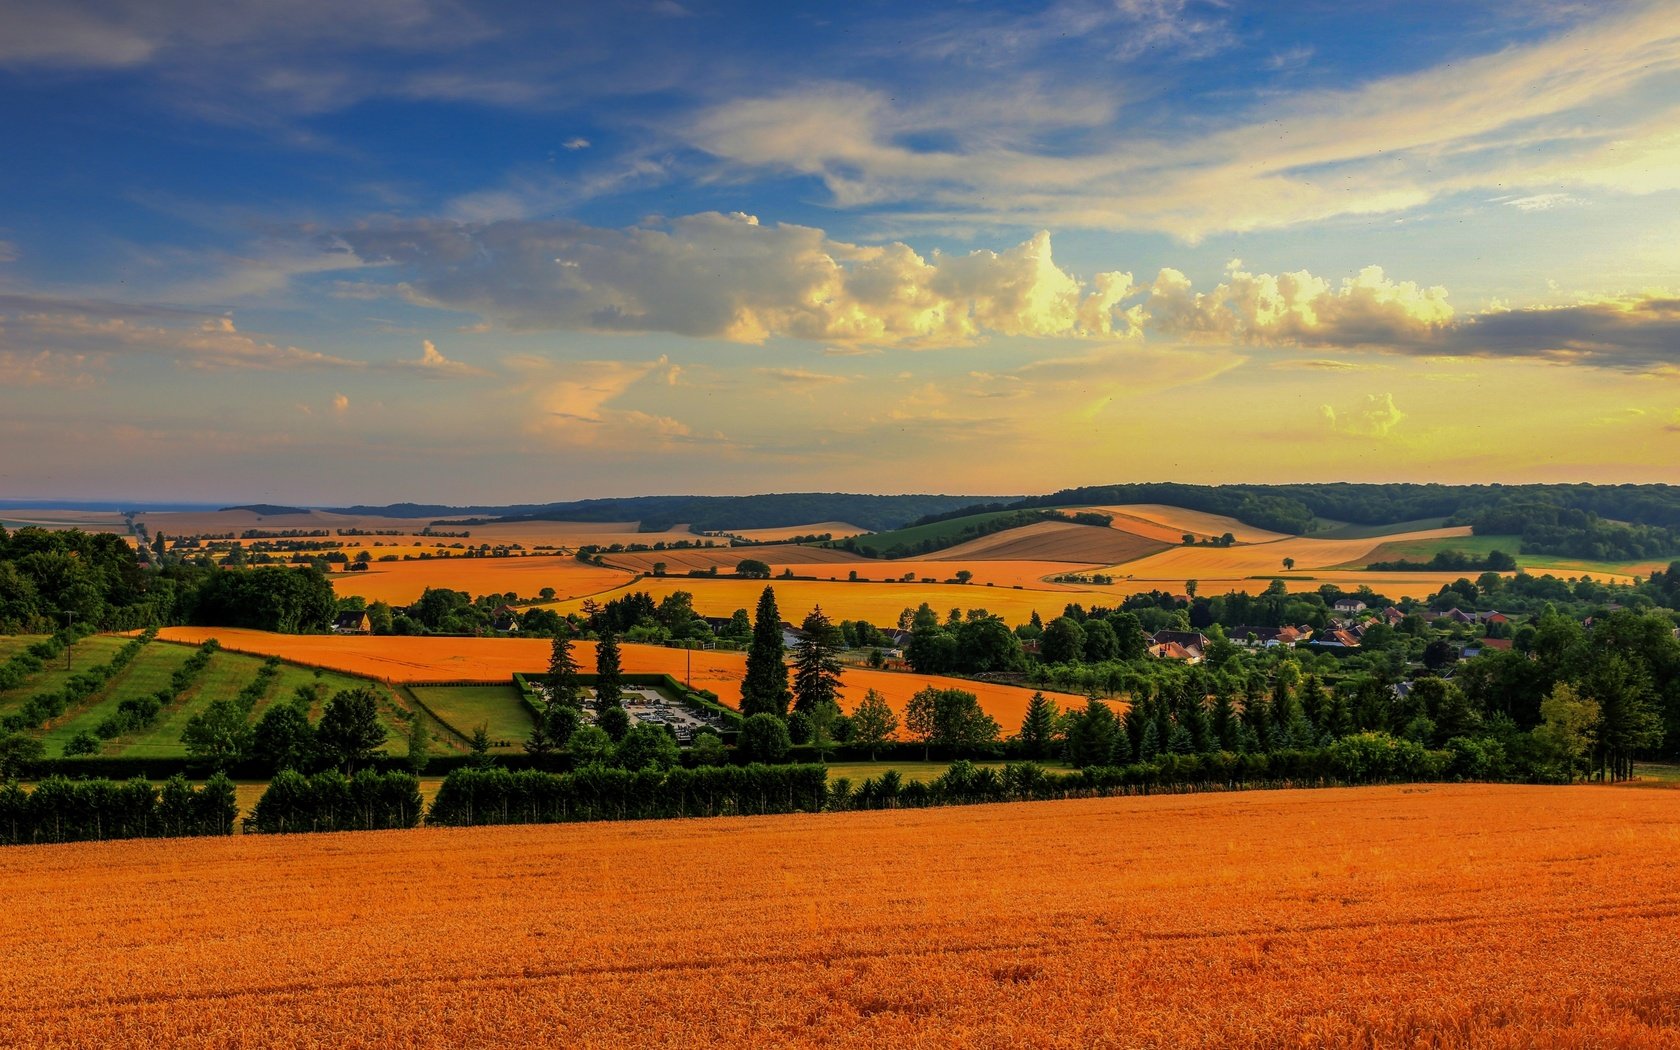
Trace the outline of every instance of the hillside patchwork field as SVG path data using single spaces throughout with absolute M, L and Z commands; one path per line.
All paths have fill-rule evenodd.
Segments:
M 160 633 L 163 638 L 194 643 L 215 635 L 225 647 L 243 652 L 270 655 L 398 684 L 446 681 L 503 682 L 516 672 L 541 672 L 547 665 L 551 643 L 544 639 L 416 637 L 297 636 L 231 629 L 167 628 Z M 847 667 L 842 682 L 842 703 L 849 711 L 870 688 L 876 689 L 902 715 L 910 696 L 926 687 L 963 689 L 977 694 L 982 708 L 1008 730 L 1018 729 L 1033 690 L 993 683 Z M 738 707 L 746 655 L 737 652 L 686 650 L 627 643 L 622 645 L 622 669 L 627 673 L 666 674 L 717 694 L 722 703 Z M 585 671 L 594 667 L 594 642 L 575 642 L 573 654 Z M 1085 697 L 1046 691 L 1063 708 L 1084 703 Z
M 849 1046 L 1670 1047 L 1680 1035 L 1680 837 L 1668 792 L 1578 788 L 1464 786 L 1165 796 L 810 816 L 81 844 L 8 850 L 0 859 L 0 932 L 10 956 L 0 987 L 0 1043 L 11 1047 L 148 1045 L 337 1047 L 555 1045 L 578 1046 Z

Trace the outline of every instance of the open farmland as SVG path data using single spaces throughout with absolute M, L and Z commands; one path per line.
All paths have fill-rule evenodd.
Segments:
M 1 931 L 12 960 L 0 982 L 0 1043 L 15 1047 L 116 1045 L 487 1046 L 542 1042 L 558 1045 L 1104 1046 L 1297 1046 L 1663 1047 L 1680 1039 L 1680 835 L 1666 791 L 1464 786 L 1169 796 L 810 816 L 85 844 L 9 849 L 0 859 Z
M 656 563 L 664 563 L 669 574 L 682 575 L 691 570 L 707 571 L 715 567 L 721 573 L 732 573 L 742 560 L 760 560 L 778 571 L 785 567 L 794 567 L 797 574 L 810 569 L 836 566 L 855 567 L 870 560 L 854 553 L 831 548 L 780 543 L 760 546 L 726 547 L 616 553 L 607 553 L 602 556 L 609 565 L 639 573 L 651 573 Z
M 232 629 L 165 628 L 159 637 L 195 643 L 213 635 L 229 650 L 266 654 L 393 682 L 460 681 L 500 682 L 516 672 L 541 672 L 547 665 L 551 642 L 541 639 L 427 637 L 301 636 Z M 1009 731 L 1018 728 L 1033 690 L 963 679 L 847 668 L 842 681 L 842 702 L 849 710 L 873 687 L 902 715 L 909 698 L 922 687 L 960 688 L 977 694 L 981 707 Z M 685 650 L 627 643 L 621 645 L 623 672 L 666 674 L 717 694 L 722 703 L 738 707 L 746 655 L 736 652 Z M 594 643 L 585 641 L 574 644 L 574 655 L 585 672 L 593 669 Z M 1062 708 L 1084 703 L 1083 697 L 1046 691 Z
M 380 600 L 403 606 L 419 598 L 426 588 L 444 588 L 464 591 L 472 595 L 513 593 L 518 596 L 535 599 L 544 588 L 553 587 L 560 598 L 582 598 L 624 585 L 632 576 L 623 570 L 586 565 L 571 556 L 546 556 L 490 558 L 434 558 L 422 560 L 371 563 L 365 572 L 334 572 L 330 578 L 338 595 L 358 595 L 370 601 Z

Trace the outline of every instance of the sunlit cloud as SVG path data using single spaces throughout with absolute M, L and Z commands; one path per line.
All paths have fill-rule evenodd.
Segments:
M 1329 404 L 1320 405 L 1320 415 L 1329 429 L 1338 433 L 1359 437 L 1380 438 L 1387 436 L 1407 417 L 1395 404 L 1391 393 L 1367 394 L 1362 403 L 1339 411 Z

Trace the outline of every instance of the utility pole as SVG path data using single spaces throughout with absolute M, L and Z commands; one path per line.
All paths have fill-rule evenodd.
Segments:
M 74 637 L 71 631 L 75 614 L 75 610 L 66 610 L 67 620 L 66 665 L 66 671 L 71 670 L 72 664 L 72 657 Z

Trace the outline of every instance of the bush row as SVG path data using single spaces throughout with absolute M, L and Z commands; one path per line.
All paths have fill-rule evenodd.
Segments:
M 180 698 L 200 676 L 212 656 L 220 647 L 216 639 L 207 639 L 190 658 L 172 673 L 170 686 L 149 696 L 126 698 L 119 702 L 117 711 L 103 719 L 92 732 L 100 739 L 107 740 L 150 726 L 165 706 Z
M 418 824 L 424 809 L 416 777 L 409 772 L 362 769 L 349 778 L 334 769 L 306 776 L 290 768 L 278 772 L 244 824 L 246 831 L 273 833 L 324 831 L 377 830 L 414 827 Z
M 41 670 L 47 662 L 59 656 L 72 635 L 62 631 L 40 641 L 32 644 L 0 665 L 0 691 L 9 691 L 22 685 L 27 679 Z
M 129 642 L 116 652 L 107 663 L 93 667 L 71 676 L 60 690 L 36 694 L 17 711 L 0 720 L 0 728 L 10 732 L 33 729 L 62 714 L 72 705 L 100 690 L 114 675 L 125 667 L 156 634 L 156 628 L 149 628 L 145 633 Z
M 570 773 L 557 774 L 532 770 L 512 771 L 493 767 L 460 769 L 446 776 L 427 816 L 428 824 L 453 826 L 782 813 L 821 810 L 827 803 L 826 767 L 819 765 L 762 765 L 630 770 L 591 765 Z
M 140 778 L 121 782 L 106 780 L 73 780 L 57 775 L 43 780 L 30 792 L 14 782 L 0 785 L 0 845 L 30 844 L 145 837 L 175 837 L 231 834 L 237 811 L 234 785 L 227 777 L 214 775 L 201 789 L 196 789 L 182 776 L 172 777 L 160 788 Z

